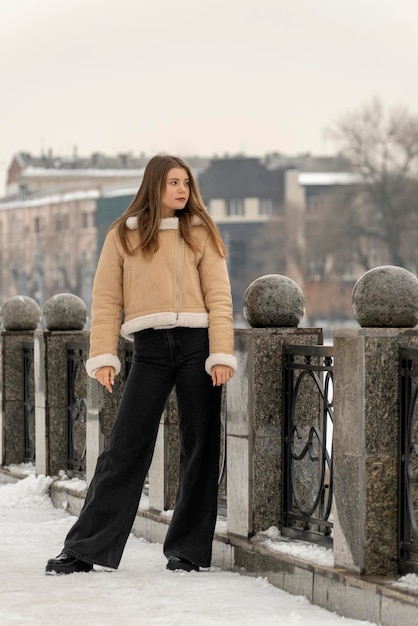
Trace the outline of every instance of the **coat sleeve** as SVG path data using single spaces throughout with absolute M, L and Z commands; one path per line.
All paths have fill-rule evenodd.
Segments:
M 214 365 L 219 364 L 230 366 L 235 371 L 237 367 L 237 362 L 234 352 L 233 312 L 231 290 L 226 261 L 219 253 L 210 237 L 207 237 L 202 257 L 199 264 L 201 286 L 209 319 L 209 345 L 210 353 L 205 365 L 207 373 L 211 375 L 211 370 Z
M 105 240 L 100 256 L 94 280 L 93 287 L 91 317 L 90 346 L 89 357 L 86 363 L 86 369 L 89 376 L 94 377 L 97 370 L 103 366 L 111 366 L 115 368 L 115 375 L 120 372 L 121 364 L 117 354 L 117 350 L 123 311 L 123 253 L 116 240 L 115 231 L 110 231 Z

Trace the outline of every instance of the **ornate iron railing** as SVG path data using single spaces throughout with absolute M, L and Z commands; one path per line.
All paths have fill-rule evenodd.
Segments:
M 33 373 L 34 349 L 33 344 L 23 344 L 23 414 L 24 436 L 24 462 L 35 462 L 35 409 L 34 386 Z
M 87 412 L 86 403 L 86 381 L 84 361 L 85 359 L 84 350 L 84 346 L 80 344 L 67 344 L 67 395 L 68 399 L 67 410 L 67 459 L 68 457 L 67 469 L 76 472 L 85 472 L 86 462 L 86 416 Z
M 227 468 L 226 464 L 227 458 L 227 395 L 225 387 L 222 394 L 221 417 L 220 448 L 220 462 L 218 484 L 218 511 L 219 515 L 226 516 L 227 510 Z
M 283 535 L 332 546 L 331 536 L 333 525 L 330 519 L 333 488 L 332 438 L 333 430 L 333 347 L 288 345 L 284 349 L 284 392 L 285 404 L 284 411 L 282 529 Z
M 403 572 L 413 572 L 418 574 L 418 348 L 400 348 L 400 404 L 399 445 L 399 569 Z

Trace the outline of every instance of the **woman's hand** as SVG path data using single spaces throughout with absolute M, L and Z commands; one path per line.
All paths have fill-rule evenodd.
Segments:
M 234 371 L 231 367 L 223 365 L 218 364 L 213 366 L 211 372 L 212 380 L 214 386 L 219 386 L 228 382 L 234 376 Z
M 112 394 L 112 387 L 114 383 L 115 371 L 113 367 L 109 366 L 103 366 L 98 369 L 95 375 L 97 380 Z

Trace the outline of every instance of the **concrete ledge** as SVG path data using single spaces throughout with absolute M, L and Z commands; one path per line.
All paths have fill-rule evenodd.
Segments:
M 216 532 L 213 547 L 213 564 L 224 570 L 237 572 L 244 575 L 262 577 L 278 588 L 295 595 L 303 595 L 314 604 L 345 617 L 360 620 L 365 620 L 384 626 L 409 626 L 418 623 L 418 592 L 397 587 L 395 578 L 366 577 L 352 573 L 342 568 L 331 568 L 312 563 L 270 550 L 261 544 L 237 536 Z M 132 531 L 136 535 L 154 543 L 163 543 L 170 519 L 157 511 L 139 509 Z M 77 491 L 52 483 L 50 490 L 51 498 L 56 508 L 65 508 L 71 515 L 78 515 L 84 502 L 85 492 Z M 14 482 L 25 477 L 0 468 L 0 482 Z
M 26 478 L 26 475 L 9 471 L 9 470 L 4 468 L 0 468 L 0 484 L 15 483 L 24 478 Z
M 346 570 L 322 566 L 272 551 L 259 544 L 254 545 L 249 541 L 228 536 L 223 538 L 218 535 L 215 539 L 228 541 L 233 553 L 230 566 L 226 563 L 216 563 L 224 569 L 230 569 L 245 574 L 264 577 L 273 585 L 292 594 L 304 596 L 314 604 L 348 618 L 368 621 L 386 626 L 410 626 L 418 622 L 418 593 L 397 587 L 397 578 L 369 578 L 354 574 Z

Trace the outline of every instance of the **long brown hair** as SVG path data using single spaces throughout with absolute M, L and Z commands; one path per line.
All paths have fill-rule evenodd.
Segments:
M 196 182 L 188 165 L 178 156 L 158 155 L 151 158 L 145 169 L 142 182 L 136 195 L 124 213 L 114 221 L 109 230 L 116 228 L 123 247 L 127 254 L 134 254 L 139 251 L 151 255 L 159 249 L 159 229 L 162 216 L 161 205 L 161 198 L 165 189 L 166 180 L 169 170 L 175 167 L 180 167 L 186 170 L 189 180 L 190 195 L 185 208 L 178 212 L 180 234 L 193 251 L 198 251 L 198 246 L 192 235 L 192 221 L 194 216 L 199 217 L 208 230 L 212 240 L 222 257 L 226 257 L 226 248 L 219 231 L 215 223 L 209 214 L 205 206 Z M 139 237 L 139 244 L 133 249 L 129 244 L 127 234 L 126 219 L 133 216 L 137 218 L 137 226 Z

